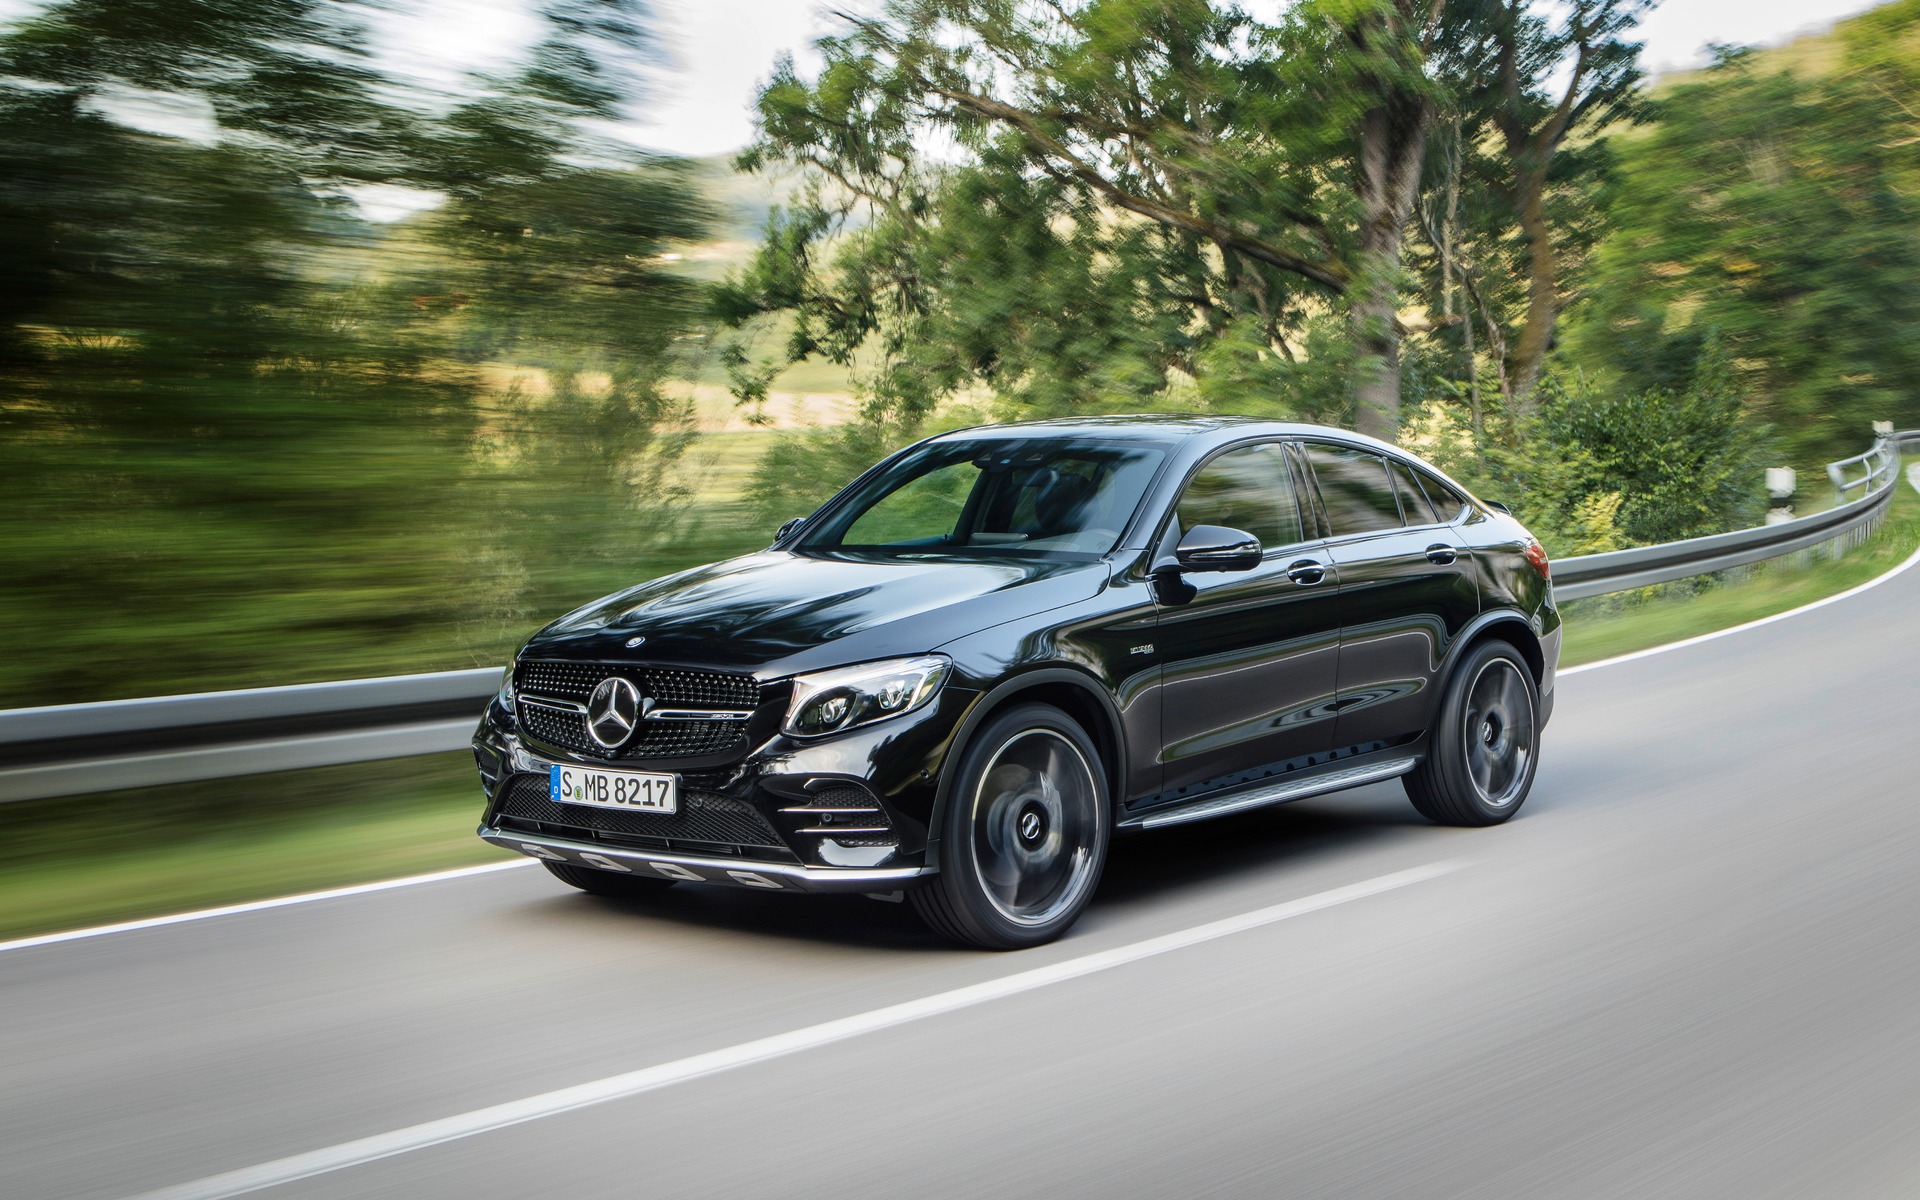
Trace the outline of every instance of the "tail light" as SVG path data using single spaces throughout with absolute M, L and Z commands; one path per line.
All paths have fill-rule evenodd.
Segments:
M 1544 548 L 1536 539 L 1528 537 L 1523 553 L 1526 560 L 1544 581 L 1550 579 L 1550 560 Z

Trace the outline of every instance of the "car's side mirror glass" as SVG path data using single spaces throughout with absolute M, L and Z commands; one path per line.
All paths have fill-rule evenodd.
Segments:
M 797 517 L 784 522 L 776 531 L 773 541 L 776 545 L 784 540 L 804 522 L 805 518 Z
M 1174 556 L 1181 570 L 1193 572 L 1218 571 L 1242 571 L 1252 569 L 1262 561 L 1263 549 L 1258 538 L 1243 530 L 1211 525 L 1198 525 L 1185 532 L 1176 548 Z

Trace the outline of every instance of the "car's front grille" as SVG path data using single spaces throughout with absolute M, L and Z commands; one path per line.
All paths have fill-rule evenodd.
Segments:
M 764 855 L 767 848 L 785 849 L 783 842 L 764 817 L 747 802 L 716 793 L 682 789 L 678 798 L 678 812 L 669 815 L 553 802 L 545 776 L 519 775 L 510 781 L 493 815 L 506 827 L 586 841 L 602 841 L 665 850 L 682 849 L 705 852 L 750 849 Z
M 710 756 L 743 751 L 746 747 L 748 719 L 643 719 L 629 742 L 612 751 L 592 739 L 583 713 L 537 703 L 543 697 L 584 706 L 601 680 L 615 676 L 632 682 L 653 708 L 689 707 L 751 713 L 760 702 L 759 684 L 750 676 L 706 671 L 609 664 L 529 660 L 515 666 L 515 688 L 523 699 L 518 708 L 523 729 L 532 739 L 550 746 L 603 759 L 636 759 Z
M 546 707 L 527 700 L 518 706 L 523 729 L 535 740 L 552 746 L 602 758 L 663 758 L 717 754 L 744 748 L 746 720 L 644 720 L 630 742 L 614 751 L 607 749 L 591 739 L 584 714 Z
M 708 671 L 591 663 L 527 660 L 516 665 L 515 682 L 517 692 L 536 694 L 585 704 L 599 682 L 610 677 L 622 677 L 635 684 L 642 694 L 663 707 L 692 706 L 751 711 L 759 702 L 759 686 L 751 676 Z

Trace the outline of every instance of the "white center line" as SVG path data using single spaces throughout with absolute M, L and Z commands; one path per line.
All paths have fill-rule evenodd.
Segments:
M 1457 863 L 1439 862 L 1400 871 L 1116 948 L 1096 952 L 914 1000 L 697 1055 L 300 1154 L 147 1193 L 138 1200 L 223 1200 L 491 1131 L 659 1089 L 1031 991 L 1439 877 L 1457 869 Z

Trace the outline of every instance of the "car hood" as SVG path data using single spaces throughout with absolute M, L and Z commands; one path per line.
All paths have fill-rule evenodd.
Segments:
M 905 560 L 880 561 L 766 551 L 678 573 L 608 596 L 561 618 L 537 634 L 521 653 L 533 657 L 707 666 L 750 671 L 763 679 L 862 661 L 927 652 L 954 638 L 1092 597 L 1106 585 L 1109 570 L 1105 562 Z

